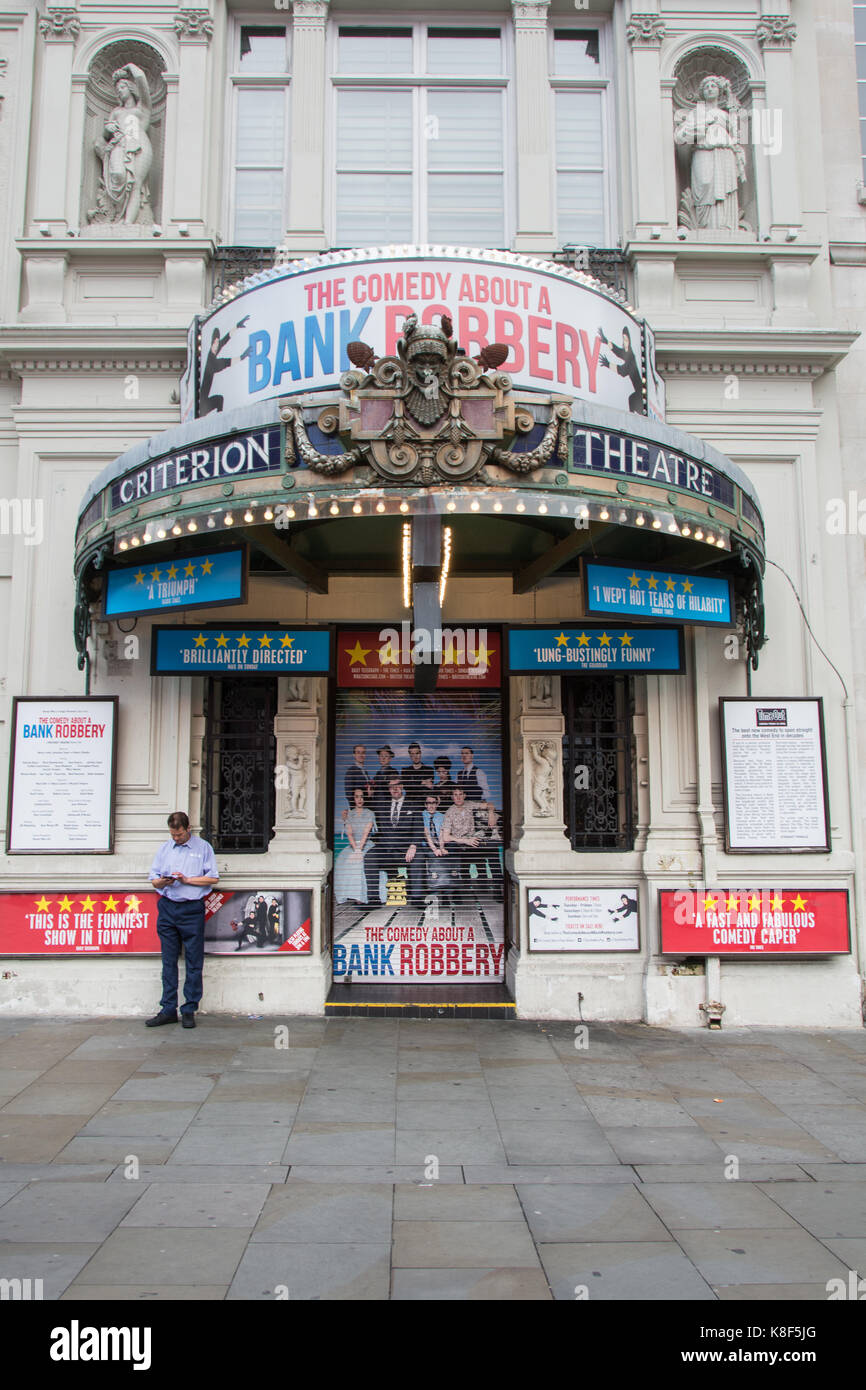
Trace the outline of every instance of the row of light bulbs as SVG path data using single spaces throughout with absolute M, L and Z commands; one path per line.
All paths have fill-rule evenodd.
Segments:
M 274 522 L 275 508 L 267 503 L 257 519 L 255 505 L 246 506 L 243 510 L 228 508 L 219 516 L 210 513 L 205 519 L 191 518 L 185 521 L 162 521 L 152 527 L 147 525 L 142 533 L 122 538 L 118 544 L 121 551 L 186 533 L 193 534 L 201 529 L 214 530 L 219 523 L 228 528 L 236 523 L 236 514 L 248 525 L 257 521 Z M 549 500 L 518 497 L 517 501 L 486 496 L 483 501 L 474 496 L 462 509 L 474 514 L 487 509 L 497 514 L 514 509 L 517 514 L 574 516 L 576 522 L 590 520 L 590 506 L 580 502 L 573 506 L 562 498 Z M 351 503 L 333 498 L 329 502 L 310 496 L 308 500 L 278 504 L 281 513 L 288 521 L 318 518 L 322 516 L 363 515 L 366 509 L 358 498 Z M 665 524 L 664 516 L 640 511 L 633 517 L 635 526 L 661 530 L 665 525 L 669 533 L 726 549 L 727 543 L 721 530 L 717 533 L 701 525 L 693 526 L 687 521 L 679 522 L 671 516 Z M 366 511 L 381 515 L 395 508 L 380 497 L 370 509 L 369 501 Z M 595 516 L 602 522 L 610 521 L 612 513 L 607 504 L 594 504 Z M 448 515 L 457 512 L 459 503 L 452 498 L 446 502 L 444 510 Z M 395 510 L 406 516 L 411 510 L 411 503 L 402 499 Z M 620 509 L 617 518 L 618 524 L 626 524 L 630 518 L 626 509 Z

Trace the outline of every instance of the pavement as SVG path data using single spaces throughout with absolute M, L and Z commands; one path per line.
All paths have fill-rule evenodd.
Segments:
M 866 1269 L 866 1032 L 747 1029 L 670 1031 L 642 1025 L 471 1020 L 199 1017 L 197 1029 L 145 1029 L 143 1019 L 0 1019 L 0 1279 L 41 1280 L 45 1300 L 673 1300 L 677 1301 L 828 1300 L 828 1282 Z

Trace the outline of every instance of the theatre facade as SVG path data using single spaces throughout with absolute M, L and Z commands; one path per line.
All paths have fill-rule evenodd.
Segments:
M 8 793 L 0 905 L 3 1006 L 27 1013 L 148 1015 L 158 994 L 156 902 L 147 873 L 170 812 L 182 808 L 215 850 L 221 879 L 206 901 L 205 1009 L 278 1017 L 301 1013 L 645 1020 L 656 1024 L 862 1026 L 862 815 L 858 767 L 863 541 L 828 525 L 834 502 L 855 492 L 862 428 L 855 301 L 866 261 L 863 210 L 856 197 L 857 140 L 821 126 L 818 92 L 830 72 L 855 84 L 854 45 L 798 7 L 741 3 L 728 32 L 710 34 L 675 8 L 530 4 L 367 19 L 317 0 L 259 14 L 248 6 L 103 6 L 82 1 L 0 21 L 9 120 L 31 153 L 26 173 L 5 170 L 13 254 L 4 269 L 5 669 Z M 794 122 L 797 83 L 814 94 L 814 129 Z M 839 206 L 817 214 L 823 178 Z

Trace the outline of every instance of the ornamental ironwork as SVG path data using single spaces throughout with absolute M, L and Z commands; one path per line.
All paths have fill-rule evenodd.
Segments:
M 441 326 L 420 323 L 414 314 L 406 318 L 395 356 L 378 357 L 370 345 L 360 342 L 349 343 L 346 352 L 355 369 L 342 375 L 342 398 L 320 410 L 316 424 L 322 436 L 340 439 L 341 451 L 325 453 L 310 439 L 302 406 L 286 403 L 280 413 L 289 428 L 287 446 L 304 468 L 332 477 L 364 463 L 387 482 L 436 483 L 466 481 L 490 463 L 520 475 L 567 458 L 571 400 L 557 396 L 535 398 L 532 405 L 513 396 L 511 377 L 498 370 L 509 354 L 506 345 L 491 343 L 472 359 L 457 344 L 449 316 L 441 316 Z

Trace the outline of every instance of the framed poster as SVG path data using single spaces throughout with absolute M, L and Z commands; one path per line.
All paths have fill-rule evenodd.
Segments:
M 817 853 L 830 851 L 829 811 L 822 700 L 818 698 L 721 698 L 719 702 L 725 810 L 725 844 L 728 853 L 792 852 Z
M 843 889 L 821 889 L 778 887 L 751 890 L 713 889 L 659 890 L 661 954 L 753 957 L 804 956 L 847 954 L 851 950 L 847 891 Z
M 253 889 L 229 891 L 216 887 L 205 899 L 205 953 L 217 955 L 235 954 L 259 958 L 266 955 L 310 955 L 312 948 L 311 909 L 312 894 L 310 889 L 293 890 Z
M 0 892 L 0 952 L 5 956 L 63 956 L 123 954 L 160 954 L 160 946 L 156 925 L 159 898 L 156 892 L 91 886 L 84 888 L 79 884 L 60 890 L 53 888 L 34 893 Z
M 10 769 L 7 814 L 6 851 L 11 854 L 112 853 L 118 696 L 110 697 L 17 697 L 13 700 Z
M 611 888 L 527 889 L 527 921 L 530 952 L 636 952 L 640 949 L 638 891 L 636 886 Z

